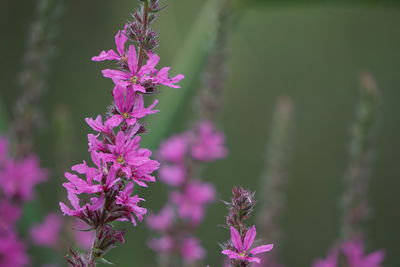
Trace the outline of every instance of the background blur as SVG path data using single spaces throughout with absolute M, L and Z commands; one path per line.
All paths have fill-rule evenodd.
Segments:
M 313 258 L 323 257 L 338 234 L 339 216 L 338 200 L 342 191 L 343 176 L 347 166 L 349 134 L 358 97 L 358 77 L 361 71 L 368 70 L 375 76 L 380 89 L 380 111 L 376 134 L 375 159 L 372 170 L 370 197 L 373 215 L 367 226 L 368 250 L 382 248 L 387 250 L 386 266 L 393 267 L 400 266 L 400 218 L 398 205 L 400 201 L 400 166 L 398 162 L 400 127 L 399 105 L 400 63 L 400 6 L 393 1 L 248 1 L 236 23 L 230 48 L 229 71 L 220 126 L 225 132 L 230 153 L 227 159 L 215 162 L 207 168 L 203 178 L 216 184 L 220 199 L 229 199 L 232 186 L 239 184 L 256 191 L 263 168 L 272 112 L 278 96 L 287 95 L 293 99 L 295 107 L 295 127 L 289 176 L 287 207 L 281 222 L 285 233 L 284 243 L 280 244 L 283 262 L 288 266 L 297 267 L 309 266 Z M 71 150 L 74 164 L 88 157 L 86 134 L 90 131 L 84 121 L 85 117 L 103 113 L 111 100 L 112 81 L 101 77 L 100 70 L 108 65 L 93 63 L 89 59 L 101 50 L 114 48 L 113 38 L 116 31 L 121 27 L 136 4 L 135 0 L 70 0 L 64 2 L 64 11 L 58 33 L 56 52 L 51 71 L 49 87 L 42 102 L 47 122 L 37 140 L 37 149 L 45 166 L 54 170 L 51 182 L 39 187 L 40 210 L 45 211 L 58 209 L 58 199 L 66 194 L 61 187 L 63 180 L 62 171 L 58 169 L 57 154 L 60 149 L 53 120 L 56 108 L 61 106 L 71 114 L 71 124 L 67 128 L 73 138 Z M 0 12 L 1 37 L 0 46 L 0 73 L 1 81 L 0 102 L 3 121 L 10 117 L 13 104 L 19 94 L 16 83 L 29 25 L 33 18 L 36 2 L 32 0 L 18 1 L 2 0 Z M 205 1 L 173 0 L 168 2 L 169 8 L 162 12 L 154 28 L 160 33 L 160 66 L 171 65 L 181 50 L 184 40 L 193 33 L 192 27 Z M 121 266 L 152 266 L 155 262 L 154 254 L 144 244 L 149 234 L 144 223 L 135 228 L 128 227 L 127 242 L 110 253 L 107 258 Z M 222 265 L 218 243 L 228 238 L 228 232 L 219 226 L 224 220 L 225 207 L 217 201 L 209 210 L 207 217 L 198 234 L 208 251 L 206 262 L 215 267 Z M 156 211 L 166 198 L 164 185 L 157 183 L 142 192 L 147 201 L 145 206 Z M 187 112 L 191 109 L 193 101 L 189 94 L 166 134 L 182 131 L 188 124 Z M 197 73 L 188 73 L 184 68 L 172 70 L 198 80 L 202 77 Z M 180 92 L 164 89 L 161 94 L 177 94 Z

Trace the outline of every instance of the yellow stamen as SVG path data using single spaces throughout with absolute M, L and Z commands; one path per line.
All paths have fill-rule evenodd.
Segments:
M 124 159 L 122 155 L 121 155 L 117 157 L 117 161 L 119 164 L 123 164 L 124 163 Z
M 130 118 L 130 114 L 125 112 L 126 113 L 122 113 L 123 118 L 125 119 L 129 119 Z
M 136 84 L 138 80 L 138 77 L 137 76 L 133 76 L 130 78 L 130 82 L 133 84 Z

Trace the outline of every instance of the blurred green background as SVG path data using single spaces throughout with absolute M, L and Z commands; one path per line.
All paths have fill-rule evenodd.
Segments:
M 376 134 L 376 145 L 369 198 L 373 214 L 367 226 L 368 250 L 382 248 L 387 250 L 386 266 L 393 267 L 400 266 L 400 219 L 398 205 L 400 201 L 400 165 L 397 161 L 400 144 L 399 88 L 400 80 L 400 6 L 394 1 L 272 1 L 247 1 L 234 30 L 230 46 L 229 72 L 220 124 L 226 133 L 230 153 L 227 159 L 213 163 L 206 170 L 204 179 L 216 185 L 220 199 L 229 199 L 232 186 L 239 184 L 256 191 L 263 168 L 271 117 L 276 99 L 283 94 L 292 97 L 295 107 L 295 128 L 287 194 L 288 200 L 282 221 L 285 237 L 280 245 L 282 260 L 287 266 L 301 267 L 310 265 L 312 259 L 323 256 L 338 234 L 340 216 L 338 201 L 343 190 L 342 179 L 347 166 L 349 134 L 358 97 L 358 77 L 361 71 L 368 70 L 376 77 L 380 90 L 380 111 Z M 112 81 L 101 77 L 100 70 L 109 65 L 91 63 L 90 58 L 101 50 L 113 48 L 113 36 L 126 20 L 138 1 L 131 0 L 69 0 L 64 2 L 64 11 L 58 33 L 56 52 L 51 71 L 49 86 L 42 101 L 45 117 L 50 121 L 43 125 L 37 140 L 37 149 L 45 166 L 54 169 L 52 180 L 39 188 L 40 207 L 44 211 L 57 209 L 59 197 L 65 194 L 61 186 L 63 174 L 56 170 L 59 147 L 52 119 L 57 106 L 63 106 L 71 113 L 72 151 L 74 164 L 88 158 L 86 134 L 90 131 L 83 118 L 103 113 L 111 100 Z M 13 104 L 19 93 L 16 85 L 17 75 L 20 69 L 29 24 L 33 19 L 36 1 L 7 1 L 2 1 L 0 12 L 1 38 L 0 47 L 1 109 L 6 119 L 10 117 Z M 169 8 L 162 13 L 154 27 L 160 34 L 160 66 L 171 65 L 181 50 L 185 39 L 193 33 L 192 27 L 205 1 L 168 0 Z M 127 242 L 110 253 L 107 258 L 120 266 L 155 266 L 155 254 L 146 247 L 145 240 L 150 235 L 143 223 L 136 228 L 129 227 Z M 206 220 L 197 233 L 208 252 L 205 262 L 211 266 L 221 266 L 220 248 L 217 243 L 229 238 L 227 231 L 217 225 L 224 222 L 225 207 L 218 202 L 210 207 Z M 193 99 L 187 98 L 166 130 L 166 135 L 184 130 L 190 117 L 186 115 L 192 108 Z M 146 208 L 157 210 L 165 200 L 166 190 L 160 182 L 141 192 L 146 200 Z M 197 73 L 188 73 L 183 67 L 172 72 L 185 74 L 195 81 L 202 77 Z M 164 88 L 161 94 L 178 94 L 182 92 Z

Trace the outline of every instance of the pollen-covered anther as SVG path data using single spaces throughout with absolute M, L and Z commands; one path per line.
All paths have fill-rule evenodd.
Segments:
M 130 81 L 132 84 L 136 84 L 138 81 L 138 77 L 137 76 L 133 76 L 130 78 Z
M 117 161 L 119 164 L 123 164 L 125 161 L 123 156 L 121 155 L 117 157 Z
M 129 119 L 131 117 L 129 113 L 125 112 L 126 113 L 122 113 L 123 118 L 125 119 Z

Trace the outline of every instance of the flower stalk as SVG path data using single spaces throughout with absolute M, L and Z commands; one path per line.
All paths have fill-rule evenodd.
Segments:
M 368 216 L 369 212 L 367 200 L 368 186 L 373 156 L 373 146 L 374 128 L 376 121 L 378 102 L 378 89 L 375 81 L 370 74 L 364 73 L 361 77 L 360 99 L 357 108 L 355 121 L 352 130 L 352 134 L 350 144 L 350 156 L 348 169 L 345 178 L 346 187 L 342 202 L 343 207 L 343 211 L 341 235 L 344 240 L 358 239 L 362 239 L 363 235 L 362 231 L 363 225 Z
M 148 211 L 139 205 L 145 199 L 133 194 L 135 186 L 148 187 L 148 183 L 156 181 L 152 173 L 159 168 L 159 163 L 151 158 L 152 151 L 140 147 L 141 135 L 147 131 L 140 119 L 159 111 L 154 109 L 157 99 L 148 107 L 144 107 L 144 97 L 154 93 L 160 85 L 179 88 L 177 83 L 185 77 L 181 74 L 171 78 L 168 74 L 170 68 L 155 69 L 160 57 L 152 51 L 157 45 L 156 34 L 148 26 L 155 18 L 158 7 L 158 0 L 141 1 L 141 7 L 132 14 L 133 21 L 128 22 L 115 36 L 116 50 L 102 51 L 99 55 L 92 58 L 93 61 L 117 60 L 118 69 L 107 69 L 102 71 L 104 77 L 112 79 L 114 85 L 112 106 L 108 108 L 104 123 L 101 115 L 95 119 L 87 118 L 86 122 L 97 134 L 88 134 L 89 150 L 95 167 L 89 167 L 86 162 L 72 166 L 72 170 L 78 174 L 64 173 L 68 181 L 63 184 L 68 193 L 68 198 L 72 208 L 63 203 L 59 203 L 64 215 L 77 217 L 86 224 L 90 230 L 94 231 L 94 239 L 91 248 L 85 253 L 81 253 L 71 250 L 68 261 L 73 267 L 94 267 L 99 262 L 106 262 L 104 255 L 118 244 L 124 242 L 124 230 L 116 229 L 112 223 L 116 221 L 130 221 L 135 227 Z M 131 44 L 127 42 L 137 43 L 138 48 Z M 83 206 L 79 202 L 86 202 Z M 78 176 L 83 174 L 85 178 Z

